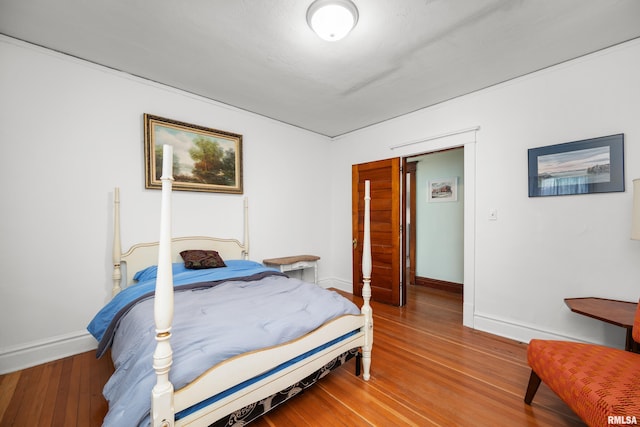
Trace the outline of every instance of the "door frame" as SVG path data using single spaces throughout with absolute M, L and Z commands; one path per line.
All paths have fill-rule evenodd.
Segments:
M 475 309 L 475 262 L 476 210 L 476 154 L 477 132 L 481 127 L 474 127 L 429 138 L 425 138 L 391 147 L 395 154 L 403 158 L 413 157 L 453 148 L 464 147 L 464 175 L 465 179 L 464 204 L 464 258 L 463 325 L 474 329 Z

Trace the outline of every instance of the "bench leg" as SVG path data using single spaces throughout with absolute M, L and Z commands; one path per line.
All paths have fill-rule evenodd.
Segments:
M 532 401 L 534 396 L 536 393 L 541 382 L 540 378 L 532 369 L 531 371 L 530 378 L 524 400 L 526 404 L 530 405 Z

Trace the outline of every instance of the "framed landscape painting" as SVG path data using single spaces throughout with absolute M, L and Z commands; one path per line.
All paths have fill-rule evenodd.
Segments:
M 624 191 L 624 134 L 607 136 L 530 149 L 528 150 L 529 190 L 529 197 L 553 196 Z
M 160 178 L 162 174 L 163 154 L 162 145 L 167 144 L 173 146 L 173 189 L 187 191 L 232 193 L 243 194 L 242 173 L 242 135 L 172 120 L 144 113 L 145 186 L 146 189 L 162 189 Z

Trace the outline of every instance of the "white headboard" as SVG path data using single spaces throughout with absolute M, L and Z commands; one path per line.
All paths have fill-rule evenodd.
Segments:
M 113 260 L 114 268 L 112 278 L 113 282 L 112 295 L 116 295 L 121 289 L 132 284 L 135 273 L 147 267 L 158 264 L 159 242 L 140 243 L 134 245 L 126 252 L 122 252 L 120 240 L 119 190 L 117 187 L 114 192 L 114 227 Z M 171 254 L 172 262 L 182 262 L 181 251 L 199 249 L 217 251 L 223 259 L 248 259 L 249 254 L 248 235 L 248 203 L 245 197 L 244 204 L 244 244 L 235 239 L 228 239 L 200 236 L 179 237 L 171 239 Z M 122 278 L 121 267 L 122 262 L 126 263 L 126 276 L 124 282 Z

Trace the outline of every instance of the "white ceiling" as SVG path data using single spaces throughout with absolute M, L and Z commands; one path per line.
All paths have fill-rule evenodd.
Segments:
M 0 0 L 0 33 L 180 89 L 331 137 L 333 137 L 417 110 L 629 40 L 640 37 L 640 0 L 354 0 L 361 14 L 356 28 L 341 42 L 325 42 L 312 33 L 306 22 L 306 10 L 312 0 Z

